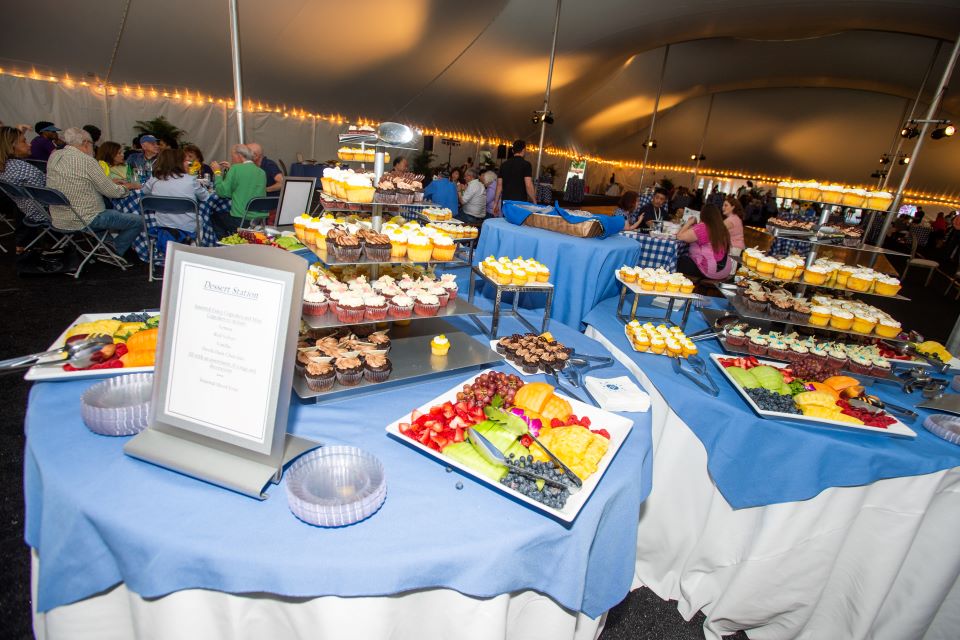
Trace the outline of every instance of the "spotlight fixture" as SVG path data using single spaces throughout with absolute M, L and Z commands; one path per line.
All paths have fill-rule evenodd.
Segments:
M 913 123 L 907 123 L 901 130 L 900 135 L 905 138 L 909 139 L 914 138 L 920 135 L 918 127 Z
M 642 146 L 647 147 L 645 148 L 653 149 L 657 148 L 657 141 L 653 139 L 649 139 L 644 142 Z
M 704 161 L 706 160 L 706 156 L 702 154 L 699 155 L 699 156 L 695 154 L 691 154 L 690 159 L 692 161 Z
M 931 134 L 931 139 L 941 139 L 945 137 L 950 137 L 954 135 L 956 131 L 956 127 L 951 124 L 945 124 L 945 126 L 942 126 L 934 130 Z
M 899 158 L 898 163 L 900 165 L 905 165 L 909 164 L 910 160 L 910 156 L 904 156 Z
M 870 177 L 875 179 L 879 179 L 885 176 L 885 172 L 875 171 L 874 172 L 870 174 Z
M 880 159 L 880 164 L 884 165 L 889 164 L 891 160 L 889 155 L 884 154 Z
M 532 120 L 533 124 L 538 124 L 545 123 L 551 126 L 554 122 L 554 117 L 551 111 L 538 111 L 533 112 Z

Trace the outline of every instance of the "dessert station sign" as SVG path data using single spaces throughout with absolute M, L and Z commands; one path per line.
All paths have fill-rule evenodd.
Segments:
M 298 256 L 255 245 L 204 249 L 171 244 L 167 255 L 150 422 L 150 426 L 125 446 L 126 454 L 264 500 L 264 487 L 271 481 L 278 483 L 284 464 L 318 444 L 285 433 L 307 263 Z

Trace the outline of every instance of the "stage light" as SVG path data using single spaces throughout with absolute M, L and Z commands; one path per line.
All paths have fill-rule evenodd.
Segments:
M 908 139 L 913 138 L 919 136 L 919 131 L 917 125 L 912 123 L 904 126 L 901 130 L 901 136 Z
M 697 156 L 696 154 L 691 154 L 690 159 L 691 161 L 695 161 L 699 160 L 700 161 L 704 161 L 706 160 L 706 156 L 701 154 L 702 155 Z
M 951 124 L 947 124 L 934 130 L 931 134 L 931 139 L 941 139 L 945 137 L 950 137 L 954 135 L 956 131 L 955 126 Z
M 903 156 L 898 160 L 898 164 L 903 165 L 908 165 L 910 161 L 910 157 L 908 156 Z
M 881 164 L 885 165 L 890 163 L 890 157 L 885 154 L 885 155 L 881 156 L 880 160 L 880 164 Z
M 645 148 L 653 149 L 657 148 L 657 141 L 653 139 L 649 139 L 644 142 L 642 146 L 647 147 Z

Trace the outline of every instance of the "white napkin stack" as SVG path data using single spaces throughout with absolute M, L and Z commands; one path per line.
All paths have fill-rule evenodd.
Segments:
M 602 379 L 588 376 L 583 380 L 586 387 L 604 410 L 619 412 L 647 412 L 651 404 L 649 395 L 638 387 L 635 383 L 626 376 L 610 379 Z

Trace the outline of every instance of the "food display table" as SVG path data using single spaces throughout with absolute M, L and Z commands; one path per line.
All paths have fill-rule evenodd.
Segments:
M 93 382 L 39 383 L 32 388 L 26 423 L 26 539 L 34 550 L 35 629 L 39 638 L 238 638 L 331 636 L 365 638 L 595 638 L 605 611 L 620 602 L 631 586 L 638 511 L 651 486 L 650 414 L 626 414 L 635 425 L 591 499 L 570 528 L 445 467 L 384 433 L 385 425 L 474 374 L 455 374 L 386 391 L 375 398 L 333 400 L 321 405 L 292 401 L 291 432 L 330 444 L 358 445 L 384 462 L 388 487 L 385 505 L 369 519 L 342 529 L 316 529 L 294 518 L 288 507 L 283 485 L 269 488 L 270 499 L 260 502 L 127 457 L 121 450 L 127 439 L 94 436 L 81 423 L 78 397 Z M 555 322 L 551 328 L 557 339 L 587 354 L 603 354 L 601 345 Z M 630 374 L 618 363 L 593 375 L 612 377 Z M 456 318 L 462 329 L 486 341 L 468 320 Z M 522 330 L 515 319 L 507 319 L 505 330 Z M 497 369 L 513 372 L 505 362 Z
M 634 240 L 616 236 L 604 239 L 583 239 L 534 228 L 513 225 L 504 219 L 491 219 L 484 222 L 475 254 L 480 261 L 490 255 L 497 256 L 534 258 L 551 270 L 550 282 L 559 283 L 554 294 L 552 316 L 559 322 L 576 327 L 586 314 L 603 299 L 616 294 L 617 284 L 614 275 L 619 266 L 636 264 L 640 254 L 640 248 Z M 533 304 L 543 307 L 543 294 L 523 294 L 528 297 L 535 296 Z M 493 294 L 484 289 L 482 293 L 488 296 Z
M 937 438 L 921 427 L 926 411 L 911 426 L 918 433 L 914 441 L 846 432 L 758 418 L 710 362 L 707 370 L 721 389 L 716 399 L 700 391 L 694 383 L 674 374 L 666 357 L 633 352 L 616 317 L 616 297 L 603 302 L 586 317 L 587 334 L 603 342 L 642 382 L 652 398 L 654 415 L 655 489 L 645 504 L 638 532 L 637 579 L 663 598 L 677 599 L 680 612 L 689 619 L 700 609 L 706 614 L 705 632 L 711 640 L 744 628 L 762 638 L 881 638 L 954 637 L 960 610 L 960 551 L 951 538 L 960 521 L 960 448 Z M 873 384 L 870 392 L 907 406 L 922 401 L 919 392 L 907 397 L 891 384 Z M 704 358 L 722 349 L 710 339 L 698 343 Z M 706 327 L 699 313 L 693 313 L 687 330 L 692 332 Z

